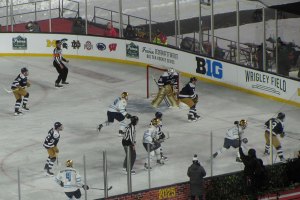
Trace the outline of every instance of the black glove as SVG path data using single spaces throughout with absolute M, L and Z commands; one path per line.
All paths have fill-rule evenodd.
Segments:
M 165 137 L 165 135 L 162 131 L 159 136 L 159 139 L 163 140 Z
M 61 180 L 60 182 L 60 186 L 63 187 L 64 187 L 64 184 Z
M 124 116 L 128 119 L 130 119 L 132 116 L 128 113 Z
M 83 185 L 82 188 L 86 190 L 89 190 L 89 186 L 87 185 Z
M 247 138 L 243 138 L 242 141 L 245 145 L 246 144 L 248 143 L 248 139 Z

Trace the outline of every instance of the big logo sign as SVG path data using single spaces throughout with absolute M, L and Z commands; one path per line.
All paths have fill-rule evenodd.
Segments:
M 222 79 L 223 75 L 223 67 L 221 62 L 216 61 L 206 58 L 200 57 L 196 57 L 197 66 L 196 71 L 197 73 L 201 74 L 218 79 Z

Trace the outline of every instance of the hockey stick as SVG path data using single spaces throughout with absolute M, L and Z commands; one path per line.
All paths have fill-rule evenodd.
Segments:
M 7 93 L 9 94 L 13 92 L 12 90 L 9 90 L 3 87 L 3 90 Z
M 91 187 L 88 189 L 101 190 L 106 190 L 103 188 L 95 188 Z M 112 186 L 111 186 L 107 189 L 108 191 L 112 189 Z
M 169 102 L 166 98 L 165 96 L 163 99 L 167 106 L 170 107 L 170 103 Z M 158 83 L 154 76 L 152 74 L 152 78 L 158 87 L 159 87 Z

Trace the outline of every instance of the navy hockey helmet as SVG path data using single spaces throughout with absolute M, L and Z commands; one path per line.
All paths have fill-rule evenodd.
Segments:
M 133 126 L 137 125 L 137 124 L 139 120 L 140 119 L 136 116 L 133 116 L 129 119 L 131 120 L 131 123 Z
M 163 115 L 161 112 L 156 112 L 155 115 L 156 118 L 161 119 Z
M 195 77 L 191 77 L 190 79 L 190 83 L 191 82 L 197 81 L 197 78 Z
M 277 116 L 278 119 L 283 120 L 285 119 L 285 114 L 281 112 L 279 112 Z
M 67 160 L 66 163 L 66 167 L 73 167 L 73 160 Z
M 63 125 L 59 122 L 55 122 L 54 124 L 54 128 L 57 129 L 61 127 Z
M 29 72 L 27 71 L 29 70 L 25 67 L 22 67 L 24 68 L 21 68 L 21 73 Z

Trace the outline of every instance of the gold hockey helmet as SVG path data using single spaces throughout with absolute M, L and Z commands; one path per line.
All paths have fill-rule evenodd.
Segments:
M 73 167 L 73 160 L 67 160 L 66 163 L 66 167 Z
M 122 92 L 121 97 L 122 98 L 126 99 L 127 101 L 128 99 L 128 92 Z
M 246 128 L 248 124 L 246 120 L 245 119 L 241 119 L 239 123 L 239 126 L 243 128 L 244 130 Z
M 160 123 L 160 119 L 156 118 L 153 118 L 151 121 L 151 125 L 155 126 L 156 128 Z

